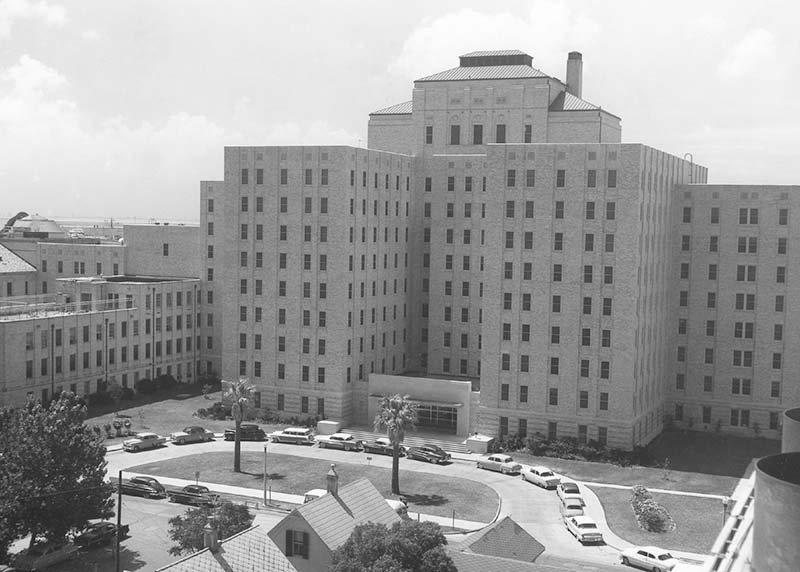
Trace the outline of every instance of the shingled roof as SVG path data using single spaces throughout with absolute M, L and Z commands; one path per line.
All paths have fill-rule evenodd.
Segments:
M 412 101 L 406 101 L 408 102 L 399 103 L 370 113 L 370 115 L 403 115 L 412 113 Z
M 486 66 L 461 66 L 447 70 L 415 80 L 417 82 L 446 81 L 475 80 L 510 79 L 541 78 L 546 78 L 550 76 L 537 69 L 527 65 L 488 65 Z
M 35 272 L 36 268 L 30 264 L 6 247 L 0 244 L 0 274 L 5 274 L 31 272 Z
M 534 564 L 537 557 L 545 550 L 544 546 L 540 543 L 511 518 L 507 516 L 490 526 L 468 536 L 460 543 L 448 546 L 448 551 L 459 572 L 481 572 L 489 569 L 495 572 L 527 572 L 540 571 L 544 572 L 545 568 Z
M 274 572 L 297 572 L 296 569 L 269 537 L 263 529 L 257 525 L 224 540 L 219 545 L 219 549 L 215 554 L 206 548 L 159 569 L 155 572 L 251 572 L 255 570 Z
M 369 480 L 362 478 L 339 488 L 337 495 L 327 494 L 299 507 L 293 511 L 304 519 L 332 552 L 347 540 L 356 526 L 370 522 L 390 527 L 393 523 L 401 521 L 399 517 Z

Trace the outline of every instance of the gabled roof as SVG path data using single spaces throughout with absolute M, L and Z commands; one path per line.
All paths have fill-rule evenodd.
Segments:
M 415 80 L 415 82 L 444 81 L 475 80 L 508 79 L 545 78 L 550 76 L 537 69 L 527 65 L 491 65 L 489 66 L 461 66 Z
M 251 572 L 255 570 L 274 572 L 297 572 L 293 565 L 268 536 L 266 532 L 256 525 L 222 541 L 217 552 L 213 553 L 207 548 L 197 552 L 164 567 L 160 568 L 155 572 Z
M 30 264 L 6 247 L 0 244 L 0 274 L 28 272 L 35 272 L 36 268 Z
M 565 91 L 556 96 L 549 109 L 551 111 L 581 111 L 600 110 L 601 108 L 575 96 Z
M 412 101 L 408 101 L 402 103 L 396 104 L 370 113 L 370 115 L 389 115 L 412 114 Z
M 490 526 L 469 536 L 460 544 L 460 548 L 466 548 L 475 553 L 512 559 L 525 562 L 533 562 L 546 548 L 527 532 L 510 517 L 506 517 Z
M 390 526 L 401 519 L 369 480 L 362 478 L 339 488 L 338 495 L 327 494 L 292 511 L 304 519 L 331 551 L 342 545 L 349 537 L 356 526 L 370 522 Z

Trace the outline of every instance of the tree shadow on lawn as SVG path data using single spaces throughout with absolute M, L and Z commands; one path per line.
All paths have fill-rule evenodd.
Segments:
M 442 506 L 447 504 L 450 502 L 447 498 L 440 495 L 434 494 L 433 495 L 412 493 L 407 491 L 402 491 L 401 494 L 406 500 L 410 504 L 418 506 Z

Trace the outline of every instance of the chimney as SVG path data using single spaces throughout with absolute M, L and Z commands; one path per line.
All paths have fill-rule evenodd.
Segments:
M 214 519 L 209 519 L 209 522 L 204 526 L 203 531 L 203 543 L 204 547 L 209 549 L 210 552 L 215 553 L 219 550 L 218 542 L 218 538 L 216 529 L 212 525 L 212 520 Z
M 338 496 L 338 475 L 335 470 L 335 464 L 331 464 L 331 468 L 327 474 L 327 492 L 335 497 Z
M 566 78 L 567 85 L 565 90 L 569 93 L 579 98 L 582 98 L 582 53 L 575 51 L 568 53 L 568 56 Z

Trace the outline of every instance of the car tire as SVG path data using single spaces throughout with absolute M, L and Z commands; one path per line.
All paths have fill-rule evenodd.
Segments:
M 139 452 L 140 449 L 139 446 L 133 446 L 132 449 L 134 453 Z
M 626 556 L 622 556 L 621 558 L 621 562 L 623 565 L 630 566 L 628 558 Z

